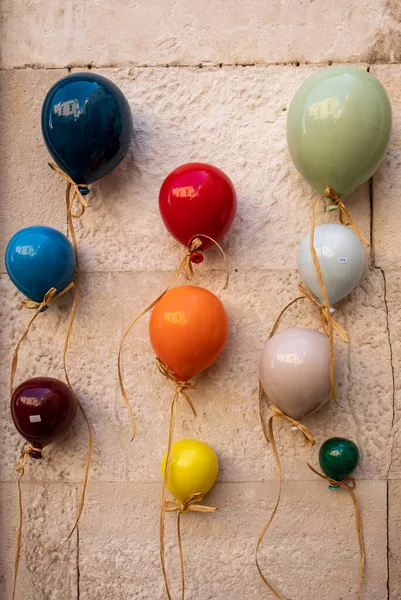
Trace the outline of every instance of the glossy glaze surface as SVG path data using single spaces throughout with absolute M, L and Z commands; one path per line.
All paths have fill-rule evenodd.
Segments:
M 203 371 L 215 361 L 224 348 L 228 335 L 228 317 L 223 305 L 219 299 L 211 292 L 201 287 L 188 285 L 189 286 L 179 286 L 170 290 L 157 302 L 150 317 L 149 328 L 150 339 L 156 356 L 173 372 L 178 380 L 187 380 Z
M 211 489 L 215 482 L 217 477 L 219 468 L 217 455 L 212 448 L 203 442 L 191 439 L 178 440 L 173 445 L 167 483 L 167 488 L 179 502 L 184 502 L 190 498 L 193 494 L 200 492 L 205 494 Z M 166 464 L 167 452 L 163 456 L 161 464 L 161 474 L 163 479 Z
M 52 287 L 60 291 L 64 289 L 74 280 L 76 272 L 76 260 L 73 246 L 63 234 L 57 230 L 43 226 L 33 226 L 18 231 L 11 239 L 7 247 L 5 255 L 5 263 L 8 274 L 15 286 L 28 298 L 36 302 L 41 302 L 47 291 Z
M 15 426 L 21 435 L 30 443 L 37 448 L 41 449 L 65 433 L 69 428 L 75 416 L 77 409 L 77 403 L 74 395 L 65 383 L 57 379 L 45 377 L 37 377 L 26 380 L 17 387 L 11 399 L 11 413 Z M 40 457 L 35 455 L 36 459 Z
M 337 66 L 320 70 L 307 79 L 297 91 L 291 103 L 287 118 L 287 143 L 293 161 L 297 169 L 319 194 L 324 194 L 325 188 L 330 185 L 340 196 L 348 194 L 370 178 L 377 169 L 383 158 L 390 138 L 392 119 L 392 111 L 389 99 L 382 85 L 365 70 L 350 66 Z
M 261 354 L 259 374 L 262 385 L 270 403 L 274 404 L 286 414 L 296 420 L 301 420 L 316 410 L 328 400 L 330 392 L 329 371 L 329 352 L 328 339 L 324 334 L 308 328 L 290 328 L 276 333 L 265 344 Z
M 203 163 L 188 163 L 177 168 L 166 178 L 161 187 L 159 195 L 159 207 L 161 216 L 166 227 L 173 237 L 187 247 L 192 237 L 197 234 L 204 234 L 218 241 L 228 232 L 236 215 L 237 203 L 235 188 L 227 175 L 222 171 L 214 166 Z M 202 250 L 211 246 L 212 242 L 202 239 Z
M 358 465 L 360 457 L 359 450 L 356 444 L 352 441 L 348 439 L 340 437 L 334 437 L 325 441 L 320 449 L 319 456 L 319 462 L 323 473 L 332 479 L 339 481 L 346 479 L 355 469 Z
M 72 74 L 58 81 L 47 93 L 42 110 L 42 134 L 47 147 L 55 162 L 77 183 L 90 183 L 104 176 L 119 164 L 127 152 L 133 136 L 133 126 L 131 110 L 125 97 L 119 88 L 108 79 L 96 74 L 86 72 Z
M 314 243 L 330 304 L 333 305 L 348 295 L 359 282 L 365 268 L 365 251 L 361 241 L 351 228 L 335 223 L 319 225 L 315 230 Z M 309 233 L 302 239 L 298 253 L 298 268 L 301 279 L 314 296 L 323 304 L 323 299 L 309 247 L 310 241 Z

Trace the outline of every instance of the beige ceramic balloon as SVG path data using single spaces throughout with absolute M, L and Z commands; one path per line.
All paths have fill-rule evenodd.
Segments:
M 329 399 L 330 393 L 329 366 L 329 349 L 328 338 L 320 332 L 307 328 L 289 328 L 276 333 L 265 343 L 260 360 L 260 380 L 270 403 L 275 405 L 288 416 L 296 420 L 300 421 L 318 409 Z

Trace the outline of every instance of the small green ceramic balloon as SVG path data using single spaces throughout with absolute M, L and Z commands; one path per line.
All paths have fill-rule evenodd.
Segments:
M 335 437 L 329 439 L 324 442 L 320 449 L 319 456 L 319 460 L 320 466 L 324 474 L 334 480 L 341 481 L 347 478 L 354 470 L 358 465 L 360 456 L 358 448 L 354 442 L 348 439 L 340 437 Z M 332 486 L 334 490 L 338 486 Z
M 309 77 L 301 86 L 296 93 L 289 108 L 287 120 L 287 143 L 294 164 L 297 169 L 319 194 L 323 195 L 327 186 L 332 187 L 340 197 L 348 194 L 372 177 L 379 166 L 385 154 L 390 136 L 392 120 L 392 111 L 390 101 L 382 85 L 366 71 L 352 66 L 337 66 L 323 69 Z

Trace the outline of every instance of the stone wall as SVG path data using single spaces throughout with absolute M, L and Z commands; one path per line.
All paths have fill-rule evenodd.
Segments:
M 162 179 L 177 165 L 199 159 L 219 166 L 232 178 L 238 192 L 239 210 L 236 222 L 224 242 L 231 265 L 231 284 L 224 293 L 220 255 L 212 249 L 196 272 L 196 281 L 220 295 L 228 311 L 231 324 L 229 343 L 220 360 L 202 376 L 192 397 L 200 413 L 195 421 L 188 407 L 180 404 L 176 437 L 197 437 L 209 443 L 217 451 L 222 469 L 207 502 L 220 508 L 216 515 L 184 515 L 183 528 L 188 598 L 253 600 L 271 596 L 259 579 L 254 563 L 255 541 L 276 500 L 276 474 L 273 456 L 262 440 L 257 409 L 257 367 L 261 347 L 279 310 L 296 294 L 296 256 L 298 244 L 308 229 L 314 193 L 295 171 L 288 154 L 285 137 L 286 108 L 300 83 L 324 64 L 352 62 L 366 68 L 385 85 L 394 108 L 393 138 L 383 165 L 374 178 L 346 202 L 364 234 L 372 237 L 368 263 L 361 285 L 338 307 L 338 319 L 350 335 L 350 345 L 340 345 L 343 376 L 339 392 L 342 410 L 330 404 L 306 422 L 318 439 L 314 450 L 306 448 L 299 434 L 284 426 L 278 441 L 285 477 L 282 504 L 261 551 L 263 566 L 286 598 L 301 600 L 355 599 L 358 579 L 358 549 L 352 506 L 346 492 L 333 493 L 305 467 L 307 459 L 316 465 L 318 448 L 327 437 L 344 434 L 357 442 L 363 454 L 356 487 L 364 528 L 367 564 L 362 600 L 401 600 L 401 304 L 401 251 L 399 203 L 401 184 L 401 65 L 401 6 L 399 0 L 243 0 L 178 0 L 86 1 L 3 0 L 1 8 L 0 134 L 1 254 L 10 236 L 25 225 L 46 224 L 67 233 L 63 182 L 46 166 L 49 157 L 41 137 L 40 113 L 44 95 L 53 82 L 72 71 L 90 69 L 111 78 L 122 89 L 132 106 L 138 146 L 116 170 L 91 187 L 90 208 L 77 225 L 83 269 L 83 286 L 68 359 L 71 378 L 93 424 L 95 445 L 86 504 L 78 532 L 62 550 L 48 553 L 42 549 L 61 540 L 73 521 L 81 486 L 86 448 L 86 426 L 79 415 L 65 440 L 48 448 L 42 462 L 28 465 L 23 485 L 24 537 L 17 600 L 88 600 L 165 599 L 158 549 L 159 463 L 167 442 L 170 388 L 155 369 L 145 319 L 135 328 L 124 353 L 124 374 L 139 428 L 136 440 L 131 445 L 129 419 L 118 389 L 116 362 L 119 341 L 131 318 L 162 290 L 182 256 L 182 250 L 167 233 L 158 215 L 157 196 Z M 0 596 L 10 597 L 17 509 L 15 464 L 22 444 L 10 418 L 8 384 L 11 355 L 29 317 L 2 264 L 1 426 L 5 433 L 0 460 L 1 495 Z M 38 374 L 63 378 L 61 349 L 70 300 L 65 297 L 38 320 L 22 350 L 18 381 Z M 314 308 L 302 304 L 285 317 L 285 324 L 320 327 Z M 179 569 L 172 520 L 168 519 L 168 566 L 178 598 Z

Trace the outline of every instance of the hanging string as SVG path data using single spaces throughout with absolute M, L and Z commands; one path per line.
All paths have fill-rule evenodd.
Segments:
M 353 220 L 348 210 L 334 189 L 328 186 L 325 191 L 325 195 L 318 199 L 315 204 L 312 213 L 312 217 L 310 239 L 310 250 L 314 264 L 317 277 L 324 301 L 324 306 L 326 314 L 326 331 L 329 338 L 330 352 L 330 381 L 333 390 L 334 382 L 334 341 L 332 331 L 334 320 L 332 319 L 328 297 L 316 251 L 314 244 L 314 238 L 316 223 L 317 208 L 322 200 L 328 200 L 332 203 L 328 207 L 335 207 L 339 209 L 339 222 L 341 225 L 348 226 L 353 230 L 363 244 L 370 245 L 369 241 L 360 231 Z M 362 587 L 364 571 L 364 556 L 363 539 L 359 512 L 353 488 L 355 487 L 355 479 L 349 478 L 340 482 L 336 482 L 318 472 L 308 463 L 308 467 L 319 476 L 325 479 L 333 485 L 338 485 L 347 489 L 351 496 L 353 503 L 355 512 L 356 524 L 360 549 L 360 577 L 357 598 L 359 600 Z
M 216 512 L 219 508 L 197 504 L 203 500 L 204 494 L 200 492 L 190 495 L 190 498 L 181 504 L 177 501 L 165 501 L 164 508 L 164 512 L 177 512 L 177 536 L 179 551 L 181 574 L 181 588 L 182 592 L 181 596 L 182 600 L 185 600 L 185 574 L 181 530 L 181 515 L 185 512 L 194 512 L 211 513 Z M 166 584 L 166 589 L 170 599 L 170 593 L 167 582 Z M 167 581 L 167 577 L 165 574 L 165 582 Z
M 21 454 L 16 467 L 16 471 L 19 475 L 17 482 L 18 494 L 18 525 L 16 535 L 16 547 L 14 563 L 13 585 L 11 599 L 15 599 L 16 586 L 20 561 L 21 547 L 22 534 L 23 512 L 22 501 L 21 480 L 23 476 L 28 454 L 33 451 L 41 454 L 41 449 L 35 447 L 30 444 L 22 450 Z
M 302 284 L 298 284 L 298 289 L 302 294 L 291 301 L 283 308 L 275 320 L 268 336 L 268 340 L 273 336 L 276 331 L 280 321 L 285 312 L 294 304 L 299 301 L 306 298 L 316 305 L 319 308 L 322 322 L 322 327 L 324 332 L 328 338 L 333 340 L 333 344 L 330 348 L 329 375 L 330 387 L 331 394 L 334 401 L 338 406 L 340 406 L 337 400 L 335 388 L 334 371 L 334 339 L 333 330 L 337 331 L 345 342 L 349 343 L 349 339 L 344 329 L 332 316 L 330 310 L 327 312 L 325 305 L 321 304 Z
M 345 342 L 350 342 L 346 332 L 332 316 L 328 296 L 314 244 L 314 238 L 316 223 L 317 208 L 322 200 L 328 200 L 339 209 L 339 220 L 340 224 L 351 227 L 358 237 L 364 244 L 369 245 L 368 241 L 360 232 L 347 209 L 333 189 L 328 187 L 325 191 L 325 195 L 318 199 L 315 204 L 312 213 L 310 240 L 310 251 L 324 301 L 324 303 L 320 303 L 302 284 L 297 286 L 302 295 L 297 297 L 287 304 L 279 314 L 274 323 L 269 334 L 268 339 L 272 337 L 276 331 L 281 318 L 288 308 L 300 300 L 306 298 L 315 304 L 320 312 L 323 330 L 329 341 L 329 369 L 330 387 L 333 400 L 338 405 L 335 388 L 334 373 L 334 329 L 338 332 Z M 302 423 L 291 418 L 273 405 L 269 407 L 273 415 L 269 418 L 267 431 L 263 416 L 263 388 L 259 381 L 259 413 L 263 434 L 267 443 L 271 444 L 276 463 L 278 478 L 278 492 L 276 502 L 270 517 L 259 536 L 256 548 L 256 565 L 259 573 L 265 584 L 278 600 L 285 600 L 268 580 L 263 573 L 258 560 L 258 552 L 265 535 L 277 512 L 280 503 L 282 490 L 282 471 L 281 464 L 275 441 L 273 426 L 273 418 L 279 418 L 288 422 L 293 426 L 300 430 L 304 437 L 306 444 L 311 447 L 315 444 L 314 436 Z M 347 480 L 341 484 L 347 488 L 353 498 L 356 514 L 357 526 L 361 551 L 361 577 L 363 577 L 363 549 L 359 516 L 355 498 L 351 488 L 346 484 L 352 480 Z
M 69 341 L 75 317 L 78 303 L 80 278 L 80 270 L 77 239 L 73 221 L 74 218 L 81 218 L 88 206 L 80 190 L 87 189 L 87 185 L 78 185 L 61 169 L 54 163 L 49 163 L 50 167 L 67 181 L 66 194 L 66 205 L 68 224 L 72 238 L 76 262 L 76 273 L 75 280 L 59 293 L 56 288 L 51 288 L 45 295 L 41 302 L 36 302 L 26 298 L 21 302 L 24 307 L 35 311 L 17 345 L 13 355 L 10 377 L 10 395 L 12 396 L 14 389 L 14 382 L 18 364 L 18 358 L 20 346 L 27 336 L 32 325 L 37 317 L 48 305 L 61 297 L 74 288 L 74 297 L 67 325 L 63 351 L 63 367 L 67 383 L 74 396 L 86 423 L 88 431 L 88 449 L 84 472 L 83 485 L 75 523 L 66 539 L 59 545 L 44 549 L 49 550 L 57 550 L 69 540 L 76 529 L 83 510 L 93 445 L 92 433 L 89 421 L 83 406 L 73 388 L 69 378 L 66 363 Z M 21 486 L 21 480 L 24 474 L 24 469 L 28 455 L 33 451 L 41 454 L 41 450 L 29 445 L 22 453 L 17 465 L 19 476 L 17 483 L 18 491 L 18 512 L 19 516 L 18 523 L 13 583 L 12 600 L 14 600 L 20 559 L 22 531 L 22 518 L 23 512 Z M 74 205 L 77 200 L 82 207 L 78 213 L 73 212 Z
M 334 360 L 334 345 L 333 322 L 328 295 L 314 243 L 316 223 L 317 210 L 322 200 L 328 200 L 339 209 L 339 220 L 340 224 L 351 227 L 358 237 L 364 244 L 369 245 L 368 241 L 358 229 L 349 212 L 333 188 L 327 187 L 325 191 L 325 195 L 317 199 L 314 205 L 312 212 L 311 227 L 309 243 L 310 251 L 319 285 L 324 301 L 323 305 L 321 305 L 325 312 L 325 332 L 328 337 L 329 345 L 329 370 L 330 386 L 333 400 L 339 406 L 337 399 L 335 387 Z
M 18 365 L 18 359 L 20 346 L 27 336 L 33 323 L 37 317 L 42 311 L 45 308 L 52 302 L 61 297 L 74 287 L 74 282 L 71 282 L 66 288 L 59 293 L 57 292 L 56 288 L 51 288 L 45 295 L 42 302 L 38 303 L 25 298 L 22 302 L 22 305 L 27 308 L 35 310 L 34 314 L 30 320 L 17 344 L 13 354 L 9 385 L 10 389 L 10 396 L 12 396 L 14 391 L 14 381 Z
M 358 237 L 362 243 L 368 246 L 370 243 L 364 235 L 360 231 L 350 214 L 350 213 L 334 189 L 329 186 L 325 189 L 325 195 L 319 198 L 319 202 L 324 199 L 325 200 L 329 200 L 330 204 L 329 203 L 328 208 L 332 208 L 334 207 L 338 209 L 339 222 L 341 225 L 348 226 L 353 230 Z
M 290 417 L 273 404 L 268 407 L 272 413 L 268 421 L 267 431 L 263 415 L 263 389 L 260 381 L 259 384 L 259 413 L 263 434 L 267 444 L 271 444 L 276 464 L 278 480 L 278 491 L 275 505 L 271 514 L 268 520 L 259 536 L 256 547 L 255 560 L 257 569 L 262 580 L 268 588 L 278 600 L 285 600 L 265 576 L 259 562 L 259 550 L 265 535 L 273 520 L 278 510 L 281 498 L 282 488 L 282 468 L 275 440 L 273 425 L 273 420 L 276 418 L 289 422 L 292 426 L 297 428 L 303 435 L 306 443 L 311 448 L 315 443 L 315 439 L 312 433 L 300 422 Z
M 162 570 L 168 599 L 172 600 L 167 575 L 165 561 L 165 514 L 167 507 L 169 512 L 177 511 L 177 506 L 179 514 L 185 511 L 180 508 L 186 506 L 185 510 L 189 510 L 188 507 L 195 505 L 203 499 L 195 495 L 190 502 L 182 505 L 177 503 L 166 502 L 167 484 L 167 479 L 171 460 L 171 456 L 176 416 L 176 405 L 178 399 L 181 395 L 189 405 L 195 417 L 197 416 L 196 410 L 187 392 L 190 389 L 196 389 L 196 382 L 190 381 L 177 381 L 173 373 L 160 359 L 156 358 L 156 364 L 161 374 L 175 385 L 175 390 L 171 406 L 167 454 L 163 477 L 162 491 L 160 509 L 160 554 Z M 180 531 L 180 524 L 178 521 L 177 528 L 177 532 L 179 543 L 182 584 L 183 594 L 185 589 L 183 555 Z M 199 506 L 197 508 L 198 512 L 211 512 L 207 510 L 205 511 Z M 196 509 L 191 508 L 192 512 Z
M 358 537 L 360 556 L 359 581 L 357 595 L 357 600 L 360 600 L 363 583 L 365 564 L 365 558 L 363 534 L 360 515 L 356 498 L 354 491 L 353 491 L 356 486 L 356 480 L 352 477 L 347 477 L 346 479 L 339 481 L 335 480 L 316 470 L 308 463 L 307 464 L 308 468 L 317 475 L 328 482 L 330 486 L 341 487 L 347 490 L 351 497 L 354 508 L 356 528 Z
M 134 326 L 144 315 L 150 311 L 172 286 L 176 281 L 183 271 L 187 280 L 192 280 L 194 275 L 193 264 L 191 259 L 196 251 L 202 246 L 202 242 L 200 238 L 206 238 L 213 242 L 221 252 L 225 263 L 226 275 L 225 283 L 223 289 L 227 288 L 229 281 L 229 269 L 227 257 L 221 246 L 209 236 L 202 234 L 198 234 L 191 238 L 188 247 L 188 252 L 185 254 L 172 278 L 162 293 L 137 316 L 133 320 L 128 327 L 125 332 L 120 343 L 118 354 L 118 377 L 120 390 L 129 413 L 131 424 L 131 441 L 135 438 L 136 428 L 135 419 L 123 381 L 122 368 L 122 355 L 124 343 L 127 337 Z
M 314 303 L 319 308 L 323 329 L 325 334 L 328 335 L 327 328 L 327 314 L 324 305 L 319 302 L 301 283 L 296 287 L 302 295 L 297 297 L 288 303 L 281 311 L 275 320 L 267 339 L 270 339 L 276 331 L 280 321 L 285 312 L 294 304 L 300 300 L 307 299 Z M 349 338 L 343 327 L 334 319 L 332 317 L 332 326 L 339 334 L 345 342 L 349 342 Z
M 66 362 L 70 338 L 76 314 L 79 296 L 80 278 L 80 267 L 78 245 L 74 223 L 74 219 L 80 219 L 88 206 L 81 192 L 82 189 L 89 189 L 86 184 L 77 184 L 59 167 L 54 163 L 48 163 L 51 168 L 66 180 L 67 184 L 65 197 L 68 223 L 74 249 L 76 264 L 75 291 L 72 306 L 67 325 L 63 351 L 63 365 L 66 381 L 77 402 L 79 408 L 87 426 L 88 444 L 87 455 L 84 470 L 84 475 L 82 488 L 76 518 L 72 528 L 64 541 L 56 546 L 46 548 L 46 550 L 53 551 L 59 549 L 70 540 L 77 527 L 84 507 L 86 491 L 93 448 L 93 439 L 91 427 L 86 412 L 71 383 L 68 373 Z M 73 213 L 74 205 L 77 200 L 81 206 L 79 213 Z

